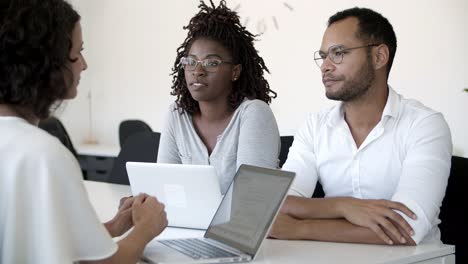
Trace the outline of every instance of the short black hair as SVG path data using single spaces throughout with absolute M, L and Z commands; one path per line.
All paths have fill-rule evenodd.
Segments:
M 338 12 L 329 18 L 328 25 L 329 26 L 338 21 L 351 17 L 357 18 L 359 22 L 359 30 L 356 37 L 373 43 L 369 43 L 367 44 L 383 43 L 388 47 L 390 55 L 387 67 L 387 79 L 390 72 L 393 62 L 397 47 L 397 41 L 395 33 L 392 26 L 387 18 L 386 18 L 376 11 L 366 8 L 355 7 Z
M 253 44 L 256 36 L 250 33 L 245 27 L 241 25 L 238 14 L 227 7 L 225 1 L 221 0 L 218 6 L 215 6 L 212 0 L 210 0 L 211 6 L 206 5 L 203 1 L 200 1 L 200 11 L 191 19 L 189 24 L 183 28 L 188 30 L 188 34 L 185 40 L 177 50 L 177 56 L 172 69 L 173 82 L 171 95 L 177 96 L 176 103 L 181 112 L 185 111 L 190 114 L 198 112 L 199 108 L 198 102 L 193 99 L 189 91 L 187 86 L 183 68 L 180 62 L 182 57 L 186 56 L 192 43 L 199 38 L 206 38 L 218 42 L 222 45 L 231 53 L 234 64 L 242 64 L 242 72 L 238 80 L 234 82 L 232 91 L 228 99 L 230 106 L 233 110 L 237 108 L 245 98 L 261 100 L 269 104 L 272 98 L 276 98 L 277 93 L 271 90 L 268 82 L 264 77 L 264 71 L 270 73 L 263 60 L 259 55 Z
M 72 46 L 72 33 L 75 25 L 80 19 L 79 15 L 70 4 L 62 0 L 2 0 L 0 7 L 0 103 L 30 109 L 35 116 L 41 119 L 48 117 L 53 105 L 58 106 L 61 100 L 66 96 L 73 79 L 72 71 L 68 67 L 69 63 L 75 61 L 69 58 L 69 53 Z

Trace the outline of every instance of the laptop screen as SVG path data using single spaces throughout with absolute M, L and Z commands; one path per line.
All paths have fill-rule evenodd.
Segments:
M 295 173 L 281 170 L 269 169 L 246 165 L 241 165 L 234 179 L 224 197 L 204 237 L 213 239 L 231 246 L 249 254 L 255 255 L 270 226 L 272 221 L 278 210 L 293 180 Z

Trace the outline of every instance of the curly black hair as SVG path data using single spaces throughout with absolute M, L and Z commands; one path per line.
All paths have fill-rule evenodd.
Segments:
M 349 17 L 356 17 L 359 21 L 359 30 L 357 33 L 357 38 L 374 43 L 383 43 L 388 47 L 390 55 L 387 67 L 387 77 L 389 75 L 397 49 L 397 39 L 393 28 L 388 19 L 379 13 L 369 8 L 363 8 L 355 7 L 338 12 L 330 17 L 328 21 L 328 26 L 338 21 L 344 20 Z
M 184 30 L 188 29 L 188 34 L 181 46 L 177 48 L 177 56 L 172 71 L 173 81 L 171 95 L 177 96 L 176 103 L 182 113 L 185 111 L 191 115 L 199 111 L 199 107 L 198 102 L 193 99 L 189 91 L 187 86 L 183 68 L 180 62 L 182 57 L 186 56 L 192 43 L 199 38 L 207 38 L 218 42 L 231 52 L 234 64 L 242 64 L 242 73 L 239 78 L 235 83 L 228 100 L 233 111 L 240 105 L 245 98 L 261 100 L 269 104 L 272 98 L 276 98 L 277 94 L 271 90 L 267 80 L 263 76 L 265 71 L 269 73 L 268 69 L 265 65 L 264 60 L 259 55 L 253 44 L 256 36 L 249 32 L 246 28 L 241 25 L 238 14 L 227 7 L 224 0 L 220 1 L 219 6 L 215 6 L 212 0 L 210 0 L 211 6 L 207 5 L 201 0 L 199 6 L 200 10 L 190 21 L 188 25 L 183 27 Z
M 0 7 L 0 103 L 31 110 L 34 115 L 41 119 L 48 117 L 53 106 L 57 107 L 66 95 L 73 78 L 73 73 L 68 67 L 69 63 L 75 61 L 68 56 L 72 45 L 72 32 L 76 23 L 80 20 L 80 16 L 71 5 L 63 0 L 2 0 Z

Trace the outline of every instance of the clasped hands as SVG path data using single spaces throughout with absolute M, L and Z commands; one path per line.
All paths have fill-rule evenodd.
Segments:
M 155 223 L 141 223 L 142 225 L 149 226 L 154 226 L 155 232 L 160 233 L 167 225 L 167 220 L 164 208 L 164 204 L 160 203 L 156 198 L 145 194 L 139 194 L 138 196 L 122 197 L 120 201 L 118 210 L 115 216 L 109 221 L 104 224 L 111 236 L 116 237 L 123 235 L 131 228 L 141 222 L 153 221 Z

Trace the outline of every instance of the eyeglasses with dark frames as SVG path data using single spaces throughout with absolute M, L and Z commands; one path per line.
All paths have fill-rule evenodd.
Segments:
M 323 64 L 324 60 L 328 57 L 334 64 L 341 64 L 343 60 L 344 55 L 348 53 L 350 51 L 355 49 L 366 48 L 374 46 L 378 46 L 382 44 L 380 44 L 374 43 L 376 44 L 371 44 L 360 46 L 347 48 L 341 45 L 336 45 L 329 47 L 328 51 L 326 52 L 322 51 L 318 51 L 314 52 L 314 58 L 315 62 L 320 69 Z
M 233 62 L 214 58 L 210 58 L 202 60 L 197 60 L 193 58 L 189 57 L 182 57 L 180 62 L 183 68 L 187 71 L 194 71 L 196 68 L 198 64 L 200 64 L 206 72 L 217 72 L 217 69 L 218 71 L 220 65 L 224 63 L 227 64 L 233 64 Z

